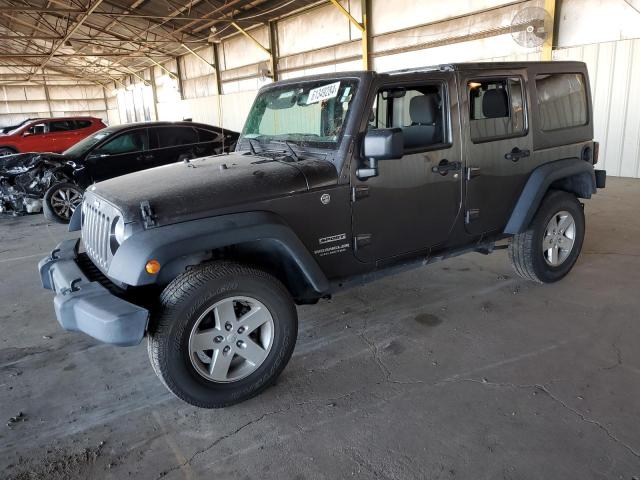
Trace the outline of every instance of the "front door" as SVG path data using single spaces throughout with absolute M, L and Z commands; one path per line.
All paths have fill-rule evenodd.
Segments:
M 401 83 L 389 81 L 379 84 L 370 102 L 372 107 L 368 129 L 389 128 L 402 128 L 404 140 L 404 157 L 396 160 L 383 160 L 378 162 L 379 175 L 362 181 L 352 174 L 353 201 L 352 207 L 356 257 L 362 261 L 371 262 L 407 254 L 417 254 L 447 241 L 461 207 L 461 159 L 456 87 L 453 74 L 417 74 L 409 78 L 405 77 Z
M 467 72 L 461 74 L 459 87 L 463 98 L 462 112 L 467 162 L 467 190 L 465 208 L 465 222 L 467 231 L 475 235 L 503 230 L 531 169 L 532 155 L 532 135 L 528 127 L 527 100 L 525 92 L 526 70 L 510 70 L 506 71 L 478 74 Z
M 87 164 L 91 178 L 96 182 L 149 168 L 147 155 L 149 149 L 148 128 L 138 128 L 134 130 L 126 131 L 110 139 L 90 153 L 87 159 Z

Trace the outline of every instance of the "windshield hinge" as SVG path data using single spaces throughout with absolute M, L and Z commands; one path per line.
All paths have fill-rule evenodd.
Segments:
M 352 202 L 356 202 L 356 201 L 369 196 L 369 186 L 359 185 L 352 188 L 352 193 L 351 197 Z
M 146 229 L 157 226 L 156 216 L 149 202 L 145 200 L 140 203 L 141 216 L 142 216 L 144 227 Z

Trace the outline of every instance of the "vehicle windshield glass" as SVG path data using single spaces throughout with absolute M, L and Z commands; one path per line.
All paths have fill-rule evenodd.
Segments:
M 249 113 L 241 139 L 256 139 L 260 141 L 278 141 L 293 142 L 299 145 L 308 145 L 321 148 L 335 148 L 340 140 L 344 130 L 357 86 L 357 80 L 327 80 L 320 82 L 307 82 L 302 84 L 286 85 L 269 90 L 259 95 Z
M 84 155 L 90 151 L 94 146 L 106 138 L 119 130 L 117 127 L 107 127 L 85 138 L 63 152 L 66 155 L 73 157 L 79 157 Z

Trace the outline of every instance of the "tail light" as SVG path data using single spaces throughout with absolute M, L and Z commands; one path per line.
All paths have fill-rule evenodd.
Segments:
M 598 163 L 599 155 L 599 142 L 593 142 L 593 165 L 597 164 Z

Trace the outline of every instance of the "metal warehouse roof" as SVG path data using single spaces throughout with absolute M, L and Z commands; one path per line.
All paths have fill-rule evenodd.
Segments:
M 234 23 L 244 29 L 278 18 L 317 3 L 309 0 L 135 0 L 131 2 L 114 0 L 0 0 L 0 82 L 4 84 L 12 82 L 41 81 L 45 78 L 58 78 L 105 82 L 157 64 L 238 32 Z

